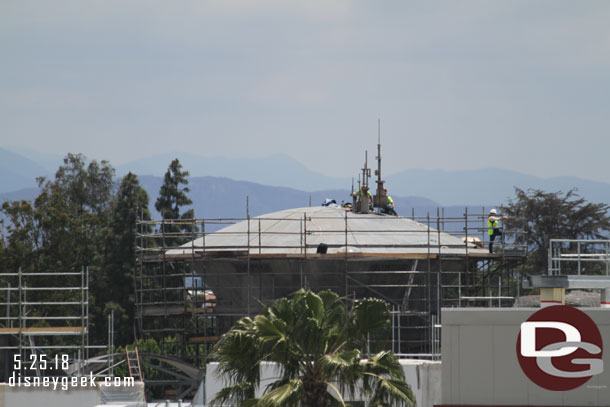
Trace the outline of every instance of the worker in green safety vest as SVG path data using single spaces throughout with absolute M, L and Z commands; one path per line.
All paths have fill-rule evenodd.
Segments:
M 364 191 L 363 191 L 365 187 L 363 185 L 358 191 L 358 195 L 362 198 L 364 194 Z M 372 196 L 370 190 L 367 189 L 367 194 L 370 198 Z
M 506 216 L 497 216 L 497 212 L 496 209 L 491 209 L 489 213 L 487 225 L 488 229 L 489 241 L 489 249 L 490 253 L 493 253 L 493 247 L 494 241 L 498 236 L 502 236 L 502 232 L 499 226 L 499 220 L 506 219 Z
M 361 186 L 358 191 L 357 193 L 359 200 L 359 204 L 361 205 L 364 195 L 364 190 L 365 186 Z M 368 200 L 369 204 L 369 210 L 372 210 L 373 208 L 373 204 L 372 195 L 369 189 L 367 189 L 367 194 L 369 198 Z
M 385 194 L 387 198 L 387 202 L 388 202 L 385 208 L 383 208 L 383 212 L 389 214 L 396 216 L 398 216 L 398 215 L 395 210 L 395 205 L 393 199 L 388 195 L 387 191 L 388 190 L 384 188 L 384 194 Z

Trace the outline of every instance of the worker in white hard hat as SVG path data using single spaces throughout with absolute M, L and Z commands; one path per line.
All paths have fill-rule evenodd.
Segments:
M 502 235 L 502 232 L 497 221 L 508 218 L 505 216 L 497 216 L 497 209 L 491 209 L 489 213 L 487 225 L 488 229 L 489 239 L 489 249 L 490 253 L 493 253 L 493 247 L 494 241 L 497 237 Z

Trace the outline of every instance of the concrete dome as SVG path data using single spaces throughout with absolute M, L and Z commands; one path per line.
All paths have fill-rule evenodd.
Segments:
M 465 255 L 467 249 L 469 254 L 488 254 L 488 251 L 469 243 L 467 248 L 462 239 L 447 234 L 410 219 L 378 214 L 357 214 L 340 207 L 324 207 L 320 206 L 290 209 L 264 215 L 239 222 L 185 244 L 179 249 L 168 251 L 167 255 L 191 255 L 194 247 L 195 253 L 234 252 L 256 256 L 268 256 L 315 255 L 319 244 L 326 244 L 328 255 L 344 254 L 346 250 L 353 255 L 380 256 L 438 254 L 440 249 L 441 254 Z

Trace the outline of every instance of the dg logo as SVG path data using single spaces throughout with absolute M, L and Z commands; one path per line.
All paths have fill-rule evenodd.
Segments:
M 603 372 L 603 362 L 602 358 L 603 348 L 602 338 L 596 325 L 588 315 L 574 307 L 559 305 L 541 309 L 532 315 L 526 322 L 522 323 L 517 342 L 517 354 L 519 363 L 523 371 L 530 380 L 539 386 L 551 391 L 568 391 L 583 385 L 593 376 Z

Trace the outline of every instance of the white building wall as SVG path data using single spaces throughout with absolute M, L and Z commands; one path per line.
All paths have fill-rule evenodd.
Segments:
M 516 345 L 521 323 L 541 308 L 485 309 L 470 309 L 442 309 L 442 405 L 533 406 L 610 406 L 610 358 L 608 348 L 603 351 L 604 372 L 591 378 L 587 383 L 571 391 L 551 391 L 535 385 L 523 372 L 519 364 L 516 351 Z M 597 325 L 606 347 L 610 346 L 610 310 L 598 308 L 578 308 L 587 314 Z

